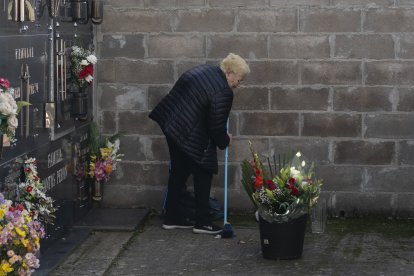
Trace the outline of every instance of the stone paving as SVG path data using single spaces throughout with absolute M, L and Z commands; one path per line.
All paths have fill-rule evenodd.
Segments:
M 262 257 L 261 252 L 258 226 L 251 216 L 236 220 L 232 225 L 236 236 L 229 239 L 218 239 L 213 236 L 193 234 L 191 229 L 162 230 L 159 216 L 154 216 L 147 221 L 144 227 L 130 233 L 129 239 L 126 232 L 102 232 L 91 236 L 86 242 L 88 246 L 82 246 L 71 255 L 52 275 L 287 275 L 414 275 L 414 221 L 409 221 L 354 219 L 329 219 L 325 234 L 313 234 L 307 228 L 302 258 L 294 260 L 267 260 Z M 95 258 L 106 254 L 113 259 Z M 110 241 L 115 237 L 118 242 Z M 121 233 L 125 235 L 124 239 L 121 238 Z

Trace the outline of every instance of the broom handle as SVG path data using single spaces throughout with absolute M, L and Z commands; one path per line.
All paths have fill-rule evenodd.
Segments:
M 227 222 L 227 195 L 228 169 L 228 147 L 226 147 L 225 152 L 225 159 L 224 178 L 224 224 L 228 223 Z M 229 120 L 227 120 L 227 131 L 228 133 L 229 121 Z

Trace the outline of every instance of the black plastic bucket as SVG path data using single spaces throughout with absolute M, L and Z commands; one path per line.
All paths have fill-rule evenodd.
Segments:
M 263 257 L 266 259 L 296 259 L 301 257 L 302 255 L 304 239 L 308 214 L 306 214 L 298 218 L 285 223 L 275 223 L 277 222 L 269 223 L 260 217 L 259 224 L 261 245 Z

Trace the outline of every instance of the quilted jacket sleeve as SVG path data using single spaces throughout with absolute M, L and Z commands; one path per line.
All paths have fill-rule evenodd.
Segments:
M 210 136 L 218 147 L 222 150 L 226 148 L 229 144 L 230 139 L 227 134 L 227 130 L 226 123 L 229 116 L 232 105 L 233 99 L 233 93 L 231 89 L 223 89 L 223 90 L 214 94 L 211 100 L 211 103 L 208 115 L 208 129 Z

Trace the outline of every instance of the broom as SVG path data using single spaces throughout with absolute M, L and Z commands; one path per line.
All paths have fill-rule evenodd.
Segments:
M 232 226 L 227 220 L 227 194 L 228 190 L 227 186 L 228 178 L 228 147 L 226 147 L 225 152 L 225 159 L 224 178 L 224 226 L 221 235 L 222 238 L 232 238 L 234 235 L 233 231 Z M 227 130 L 229 126 L 229 121 L 227 121 Z

